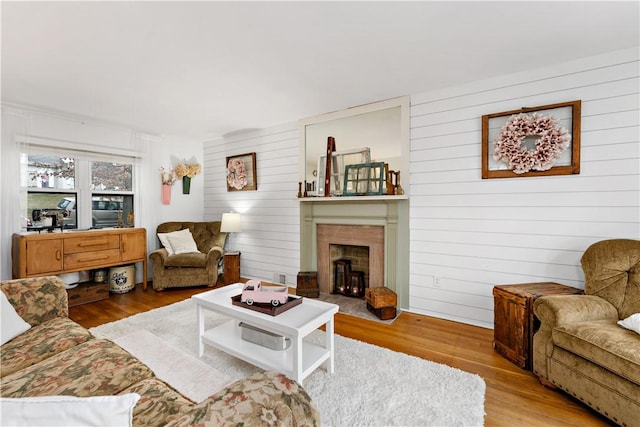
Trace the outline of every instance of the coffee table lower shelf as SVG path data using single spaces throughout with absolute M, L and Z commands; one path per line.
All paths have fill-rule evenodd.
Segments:
M 282 350 L 273 350 L 245 340 L 241 339 L 241 329 L 237 320 L 230 320 L 214 328 L 207 330 L 202 337 L 202 341 L 206 344 L 216 348 L 261 368 L 281 372 L 292 378 L 297 378 L 293 369 L 294 363 L 294 350 L 296 346 L 292 344 L 289 348 Z M 303 379 L 331 357 L 330 351 L 320 345 L 308 342 L 302 339 L 302 378 L 297 379 L 301 384 Z

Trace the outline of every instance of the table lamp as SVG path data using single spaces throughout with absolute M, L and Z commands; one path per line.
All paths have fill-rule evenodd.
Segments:
M 220 231 L 223 232 L 229 233 L 229 234 L 225 243 L 225 253 L 229 245 L 230 247 L 231 233 L 236 233 L 241 231 L 242 227 L 241 219 L 241 215 L 237 213 L 223 213 L 222 218 Z

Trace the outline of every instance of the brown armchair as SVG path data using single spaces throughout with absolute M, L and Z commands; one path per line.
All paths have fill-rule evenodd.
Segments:
M 189 229 L 196 243 L 199 252 L 175 254 L 170 256 L 167 251 L 159 244 L 160 249 L 154 251 L 148 256 L 153 266 L 153 288 L 157 291 L 167 288 L 206 285 L 212 287 L 216 285 L 219 275 L 219 264 L 222 260 L 224 245 L 227 237 L 227 233 L 220 232 L 221 221 L 211 222 L 168 222 L 158 225 L 156 233 L 168 233 L 185 229 Z
M 585 277 L 585 295 L 555 295 L 540 297 L 534 302 L 534 311 L 542 323 L 534 337 L 533 346 L 533 362 L 534 372 L 545 385 L 562 389 L 622 426 L 640 426 L 640 334 L 617 325 L 619 321 L 640 312 L 640 240 L 614 239 L 593 243 L 580 258 Z

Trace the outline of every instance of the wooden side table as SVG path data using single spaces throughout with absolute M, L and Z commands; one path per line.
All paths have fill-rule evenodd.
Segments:
M 583 290 L 572 287 L 551 282 L 540 282 L 511 285 L 499 285 L 493 287 L 494 305 L 494 339 L 493 346 L 495 351 L 518 366 L 528 370 L 532 370 L 533 336 L 539 328 L 540 324 L 533 311 L 533 302 L 539 297 L 549 295 L 572 294 L 583 294 Z
M 240 252 L 228 252 L 224 254 L 223 260 L 224 258 L 223 276 L 224 284 L 226 285 L 240 282 Z

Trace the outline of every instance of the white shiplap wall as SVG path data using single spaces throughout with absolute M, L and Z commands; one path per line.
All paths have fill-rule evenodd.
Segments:
M 300 263 L 299 250 L 299 204 L 297 197 L 299 131 L 297 122 L 262 130 L 239 133 L 221 140 L 204 142 L 204 160 L 205 182 L 204 200 L 205 220 L 221 220 L 222 213 L 232 211 L 242 213 L 243 231 L 232 236 L 229 249 L 241 251 L 241 276 L 247 278 L 255 278 L 273 282 L 277 279 L 276 274 L 286 274 L 286 285 L 295 285 Z M 256 152 L 258 191 L 246 191 L 226 192 L 226 156 Z
M 552 281 L 584 288 L 584 279 L 580 264 L 580 256 L 590 244 L 606 238 L 640 238 L 640 135 L 639 104 L 640 70 L 638 49 L 630 49 L 466 85 L 413 96 L 411 110 L 410 311 L 493 328 L 492 285 Z M 578 99 L 582 100 L 581 165 L 580 175 L 481 180 L 481 115 Z

